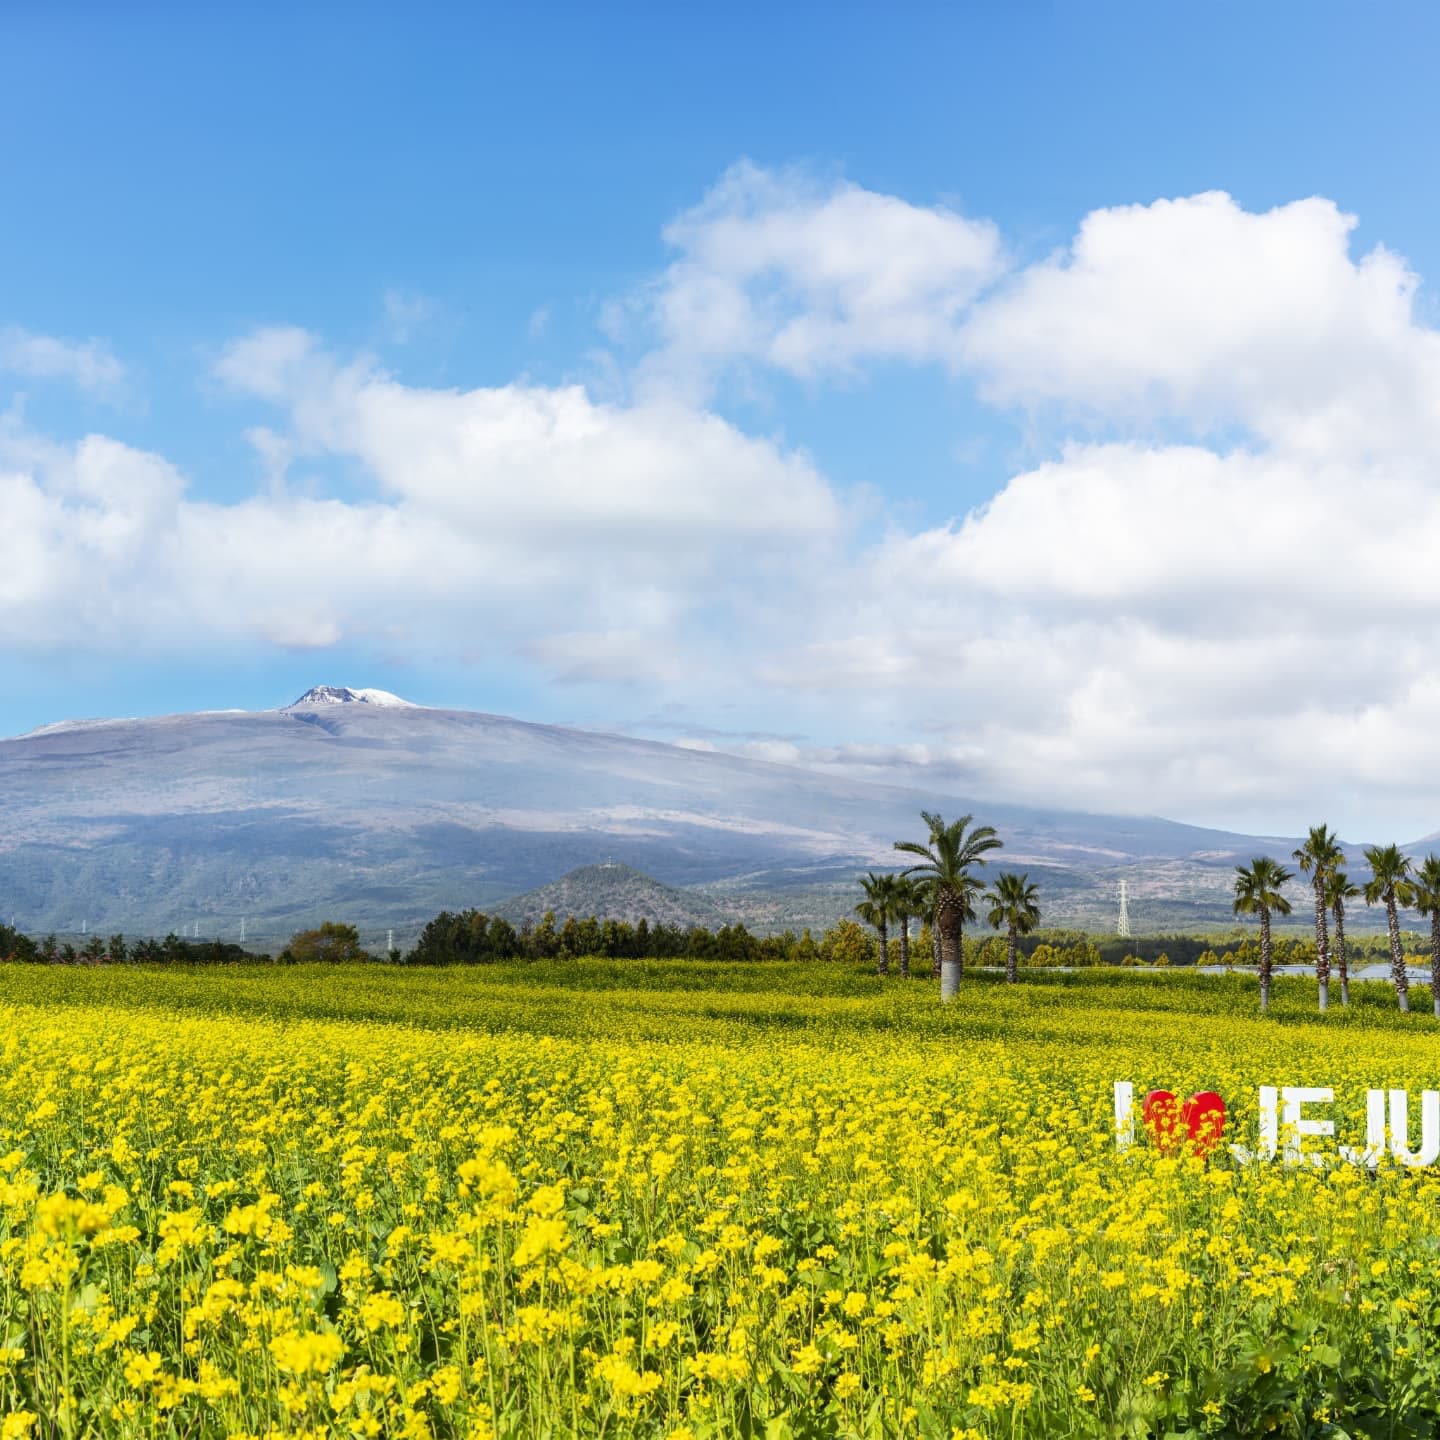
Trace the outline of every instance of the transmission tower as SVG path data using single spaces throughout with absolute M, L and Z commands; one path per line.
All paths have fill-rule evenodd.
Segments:
M 1117 934 L 1119 938 L 1130 938 L 1130 926 L 1128 908 L 1127 886 L 1126 881 L 1122 878 L 1119 883 L 1119 908 L 1117 928 Z

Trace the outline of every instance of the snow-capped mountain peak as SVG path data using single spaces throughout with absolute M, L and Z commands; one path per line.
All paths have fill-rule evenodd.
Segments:
M 373 688 L 353 688 L 340 686 L 320 685 L 308 690 L 286 709 L 294 709 L 328 705 L 361 704 L 397 708 L 419 708 L 412 703 L 390 692 Z

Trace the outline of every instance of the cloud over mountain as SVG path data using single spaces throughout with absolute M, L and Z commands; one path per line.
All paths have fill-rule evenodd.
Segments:
M 786 753 L 863 773 L 962 775 L 973 790 L 1055 803 L 1158 810 L 1270 829 L 1312 813 L 1409 832 L 1432 828 L 1440 793 L 1425 764 L 1440 705 L 1429 657 L 1440 622 L 1440 585 L 1429 562 L 1440 536 L 1440 335 L 1425 321 L 1417 274 L 1385 246 L 1354 253 L 1355 219 L 1321 197 L 1253 213 L 1220 192 L 1092 211 L 1058 252 L 1026 262 L 989 221 L 823 177 L 740 164 L 664 229 L 670 260 L 620 308 L 641 349 L 617 399 L 575 382 L 445 389 L 415 384 L 296 327 L 256 329 L 225 346 L 215 370 L 227 392 L 263 409 L 264 486 L 240 500 L 205 499 L 169 460 L 102 436 L 55 444 L 11 418 L 0 428 L 0 499 L 20 558 L 0 576 L 0 637 L 15 650 L 95 646 L 184 655 L 211 644 L 404 647 L 440 663 L 501 653 L 553 683 L 629 689 L 637 716 L 680 705 L 697 726 L 727 705 L 737 728 L 807 734 Z M 854 385 L 879 366 L 936 367 L 1024 426 L 1032 454 L 985 505 L 924 529 L 834 485 L 810 453 L 783 434 L 751 434 L 724 413 L 719 378 L 728 371 Z

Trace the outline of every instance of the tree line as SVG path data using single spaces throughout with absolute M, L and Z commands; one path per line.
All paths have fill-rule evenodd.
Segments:
M 1430 919 L 1431 982 L 1434 1012 L 1440 1019 L 1440 857 L 1432 852 L 1417 864 L 1396 845 L 1366 847 L 1362 854 L 1371 876 L 1362 886 L 1352 882 L 1345 869 L 1346 857 L 1337 836 L 1325 824 L 1311 827 L 1305 842 L 1291 853 L 1293 861 L 1307 878 L 1314 898 L 1315 966 L 1319 1012 L 1328 1011 L 1333 958 L 1342 1007 L 1349 1004 L 1348 950 L 1344 927 L 1347 901 L 1384 906 L 1392 981 L 1400 1012 L 1409 1012 L 1409 977 L 1399 927 L 1399 909 L 1413 909 Z M 1268 1011 L 1273 967 L 1272 915 L 1290 915 L 1292 906 L 1283 889 L 1297 877 L 1274 857 L 1258 856 L 1236 868 L 1234 912 L 1257 918 L 1260 938 L 1260 1011 Z M 1330 928 L 1334 924 L 1333 951 Z
M 71 942 L 59 942 L 53 933 L 37 940 L 7 925 L 0 924 L 0 959 L 28 963 L 80 964 L 127 963 L 139 964 L 236 963 L 270 957 L 259 957 L 236 944 L 210 940 L 195 940 L 169 934 L 164 939 L 148 938 L 130 941 L 121 933 L 106 938 L 95 933 L 78 946 Z
M 942 1001 L 954 998 L 964 973 L 966 922 L 977 923 L 982 908 L 987 925 L 1004 932 L 1006 981 L 1017 981 L 1020 939 L 1037 928 L 1041 917 L 1037 889 L 1024 873 L 999 873 L 988 889 L 977 872 L 1003 843 L 992 826 L 974 826 L 970 815 L 948 823 L 938 813 L 920 812 L 930 832 L 926 841 L 896 841 L 893 848 L 917 859 L 899 872 L 868 872 L 861 882 L 863 897 L 854 912 L 877 932 L 880 975 L 890 973 L 889 927 L 900 926 L 900 974 L 910 974 L 910 922 L 920 916 L 932 927 L 931 976 L 939 975 Z M 1440 1019 L 1440 856 L 1432 853 L 1416 863 L 1395 845 L 1365 847 L 1363 854 L 1370 878 L 1361 886 L 1347 875 L 1343 847 L 1327 825 L 1314 826 L 1291 856 L 1313 891 L 1315 935 L 1313 951 L 1320 1012 L 1328 1011 L 1333 958 L 1342 1007 L 1350 1004 L 1348 963 L 1352 948 L 1345 935 L 1346 905 L 1357 900 L 1384 907 L 1392 982 L 1400 1011 L 1409 1013 L 1408 972 L 1399 924 L 1399 910 L 1413 909 L 1430 919 L 1431 986 L 1435 1015 Z M 1292 906 L 1283 889 L 1297 877 L 1271 856 L 1259 856 L 1236 868 L 1233 907 L 1234 914 L 1258 919 L 1259 1004 L 1262 1014 L 1269 1009 L 1276 945 L 1271 929 L 1272 915 L 1290 915 Z M 1201 963 L 1222 958 L 1213 952 L 1195 957 Z
M 683 927 L 591 917 L 570 917 L 560 924 L 552 910 L 536 925 L 513 926 L 509 921 L 473 908 L 455 912 L 443 911 L 427 923 L 412 950 L 377 954 L 363 949 L 357 927 L 333 920 L 294 934 L 278 956 L 248 951 L 236 944 L 167 935 L 164 939 L 129 940 L 122 934 L 90 937 L 81 947 L 50 935 L 38 941 L 8 926 L 0 924 L 0 960 L 63 964 L 144 964 L 267 963 L 338 963 L 387 960 L 418 965 L 480 964 L 514 960 L 562 959 L 589 956 L 617 959 L 661 959 L 682 958 L 742 962 L 787 960 L 865 963 L 869 950 L 858 925 L 844 920 L 817 939 L 810 930 L 757 937 L 739 922 L 711 930 L 698 926 Z
M 485 963 L 507 959 L 572 958 L 583 953 L 611 958 L 684 958 L 726 952 L 729 958 L 834 962 L 862 967 L 876 965 L 876 942 L 855 919 L 843 919 L 817 935 L 809 929 L 767 937 L 749 936 L 737 953 L 736 944 L 745 927 L 736 925 L 716 946 L 687 929 L 630 925 L 589 916 L 568 929 L 551 919 L 528 931 L 522 926 L 507 942 L 504 929 L 484 920 L 485 940 L 479 940 L 481 911 L 460 911 L 437 916 L 439 936 L 461 920 L 473 939 L 453 946 L 444 941 L 388 955 L 364 950 L 356 927 L 333 921 L 295 934 L 277 956 L 226 942 L 176 936 L 130 940 L 123 935 L 91 936 L 81 945 L 57 943 L 53 936 L 38 941 L 0 923 L 0 961 L 70 964 L 218 964 L 288 962 L 410 961 L 414 963 Z M 1261 952 L 1257 934 L 1159 934 L 1127 939 L 1062 927 L 1046 927 L 1018 936 L 1018 957 L 1029 967 L 1174 966 L 1225 964 L 1258 967 Z M 963 967 L 1004 968 L 1007 958 L 1006 935 L 964 936 Z M 1279 933 L 1272 941 L 1273 964 L 1315 964 L 1314 939 Z M 1351 960 L 1389 957 L 1384 935 L 1346 939 Z M 933 956 L 936 939 L 928 919 L 918 915 L 919 928 L 908 937 L 911 955 Z M 893 930 L 887 940 L 888 971 L 902 972 L 901 938 Z M 1414 953 L 1422 938 L 1407 930 L 1401 934 L 1408 953 Z M 559 948 L 546 940 L 547 930 L 561 937 Z
M 507 920 L 472 908 L 458 912 L 443 911 L 426 924 L 414 948 L 403 957 L 406 963 L 424 965 L 474 964 L 519 959 L 537 960 L 589 956 L 617 959 L 655 959 L 684 958 L 726 961 L 801 960 L 823 958 L 825 941 L 816 941 L 808 929 L 798 936 L 793 931 L 762 937 L 751 934 L 742 923 L 728 924 L 714 931 L 700 926 L 651 925 L 643 916 L 634 924 L 622 920 L 571 916 L 558 925 L 554 911 L 547 911 L 538 925 L 526 923 L 517 928 Z

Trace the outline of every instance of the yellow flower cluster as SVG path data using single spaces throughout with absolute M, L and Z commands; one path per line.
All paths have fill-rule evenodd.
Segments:
M 1204 1160 L 1113 1144 L 1112 1081 L 1226 1095 L 1235 1139 L 1253 1125 L 1259 1084 L 1330 1084 L 1343 1125 L 1362 1129 L 1366 1086 L 1432 1084 L 1436 1035 L 1358 1013 L 1281 1026 L 1253 1018 L 1234 986 L 1115 976 L 1021 987 L 971 986 L 943 1012 L 929 987 L 887 988 L 817 968 L 673 965 L 628 989 L 610 973 L 519 970 L 441 976 L 311 971 L 99 976 L 9 970 L 0 1048 L 0 1440 L 30 1435 L 727 1437 L 738 1434 L 950 1437 L 1330 1433 L 1356 1406 L 1369 1433 L 1424 1433 L 1424 1409 L 1440 1391 L 1440 1180 L 1430 1171 Z

